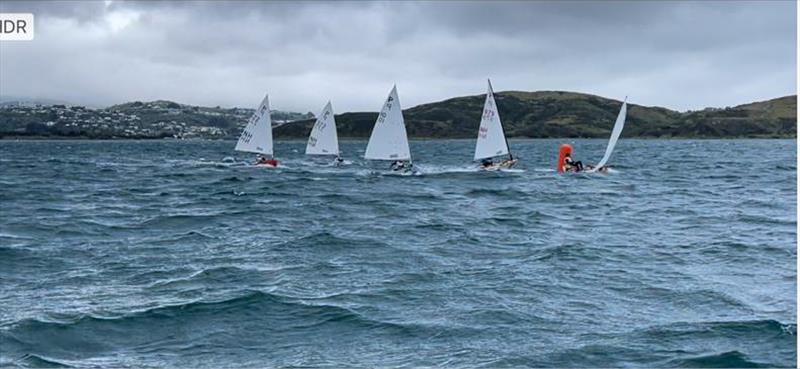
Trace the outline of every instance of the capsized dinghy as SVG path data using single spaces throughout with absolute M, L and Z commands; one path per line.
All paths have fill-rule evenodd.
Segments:
M 572 162 L 574 165 L 568 165 L 567 158 L 571 158 L 573 150 L 572 146 L 568 144 L 561 144 L 559 147 L 559 154 L 557 164 L 557 170 L 559 173 L 568 172 L 577 172 L 584 171 L 589 173 L 598 172 L 607 172 L 609 168 L 605 165 L 609 160 L 624 127 L 627 111 L 627 96 L 622 105 L 614 126 L 604 155 L 597 165 L 587 165 L 585 171 L 581 162 Z
M 593 167 L 588 169 L 587 172 L 607 171 L 606 164 L 610 158 L 612 153 L 624 127 L 627 113 L 627 96 L 626 96 L 619 113 L 614 126 L 604 155 L 600 161 Z

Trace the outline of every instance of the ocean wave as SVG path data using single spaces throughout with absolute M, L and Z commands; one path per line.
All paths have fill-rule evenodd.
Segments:
M 218 239 L 218 237 L 208 233 L 194 230 L 185 232 L 165 235 L 158 238 L 152 240 L 152 244 L 156 245 L 159 244 L 163 244 L 170 245 L 178 243 L 191 242 L 204 242 L 216 240 Z
M 736 221 L 742 222 L 746 224 L 753 224 L 776 225 L 786 225 L 795 226 L 797 223 L 795 219 L 786 219 L 788 218 L 780 219 L 766 216 L 749 214 L 740 214 L 736 217 Z
M 273 247 L 277 249 L 288 247 L 294 248 L 299 247 L 310 247 L 316 250 L 328 250 L 332 251 L 339 250 L 344 250 L 351 251 L 358 248 L 372 248 L 376 247 L 383 248 L 390 247 L 385 242 L 374 239 L 350 238 L 335 235 L 327 231 L 323 231 L 306 235 L 279 243 Z
M 764 349 L 796 356 L 795 350 L 796 338 L 791 331 L 796 329 L 796 324 L 784 324 L 771 320 L 750 321 L 694 322 L 677 323 L 620 333 L 594 333 L 587 335 L 583 339 L 598 342 L 547 354 L 543 357 L 528 357 L 506 358 L 494 363 L 498 366 L 507 366 L 502 364 L 513 363 L 536 366 L 556 362 L 561 366 L 569 367 L 587 363 L 599 367 L 718 367 L 722 368 L 739 367 L 794 367 L 794 362 L 760 362 L 749 357 L 750 352 L 760 356 L 765 354 Z
M 483 188 L 473 189 L 465 191 L 464 195 L 468 197 L 480 197 L 488 195 L 493 196 L 522 200 L 528 197 L 530 195 L 528 193 L 514 189 L 505 189 Z
M 160 215 L 148 219 L 138 224 L 139 227 L 149 228 L 153 227 L 158 228 L 168 228 L 170 229 L 178 227 L 180 228 L 193 227 L 210 223 L 218 219 L 221 214 L 217 213 L 215 214 L 182 214 Z
M 43 368 L 70 368 L 71 366 L 64 362 L 60 362 L 54 359 L 34 354 L 24 354 L 17 358 L 9 358 L 7 363 L 0 355 L 0 367 L 6 368 L 7 367 Z
M 149 289 L 184 289 L 192 287 L 196 287 L 208 289 L 214 286 L 219 286 L 225 288 L 234 285 L 254 285 L 256 281 L 260 281 L 265 273 L 273 273 L 280 272 L 283 268 L 279 268 L 268 270 L 263 270 L 251 269 L 234 266 L 221 266 L 197 271 L 188 276 L 177 276 L 177 271 L 172 271 L 156 276 L 152 276 L 159 278 L 154 282 L 146 287 Z
M 699 337 L 713 338 L 714 337 L 732 337 L 736 335 L 760 335 L 776 337 L 792 337 L 796 336 L 796 323 L 785 324 L 775 320 L 753 320 L 749 321 L 683 322 L 654 327 L 648 329 L 642 332 L 648 336 L 664 339 L 679 338 L 689 335 L 695 335 Z
M 0 331 L 0 345 L 6 349 L 6 353 L 22 355 L 26 354 L 53 358 L 57 360 L 67 358 L 85 358 L 113 352 L 118 349 L 135 350 L 139 348 L 150 347 L 153 342 L 159 342 L 161 349 L 168 350 L 198 341 L 214 340 L 215 332 L 225 331 L 226 341 L 219 344 L 233 345 L 255 339 L 265 344 L 277 339 L 285 339 L 308 332 L 317 332 L 324 328 L 337 332 L 345 331 L 354 334 L 360 332 L 401 337 L 413 337 L 437 334 L 439 329 L 417 324 L 396 323 L 369 318 L 353 310 L 333 305 L 319 304 L 309 304 L 283 296 L 259 291 L 251 291 L 240 296 L 218 301 L 198 301 L 149 309 L 114 317 L 103 317 L 91 315 L 80 315 L 53 321 L 28 318 L 13 324 L 10 328 Z
M 214 183 L 238 182 L 247 182 L 252 180 L 256 178 L 249 176 L 229 176 L 216 180 Z
M 702 368 L 755 368 L 774 367 L 772 365 L 751 361 L 746 355 L 738 351 L 731 351 L 722 353 L 698 356 L 683 359 L 673 360 L 669 363 L 669 366 L 679 367 Z

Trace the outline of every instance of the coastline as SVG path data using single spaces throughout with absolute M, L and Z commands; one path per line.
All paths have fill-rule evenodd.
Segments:
M 153 142 L 160 141 L 224 141 L 235 142 L 238 138 L 189 138 L 185 139 L 163 138 L 148 138 L 144 137 L 134 138 L 97 138 L 74 136 L 5 136 L 0 138 L 0 141 L 116 141 L 149 141 Z M 764 136 L 739 136 L 735 137 L 725 136 L 688 136 L 684 137 L 680 136 L 661 137 L 649 136 L 623 137 L 620 139 L 629 140 L 751 140 L 796 140 L 798 136 L 785 136 L 768 135 Z M 508 137 L 509 140 L 546 140 L 550 139 L 563 140 L 607 140 L 607 138 L 589 137 Z M 412 137 L 408 140 L 423 141 L 474 140 L 474 138 L 456 137 Z M 288 142 L 306 142 L 308 138 L 296 137 L 275 137 L 275 141 Z M 339 137 L 339 141 L 367 141 L 369 137 Z

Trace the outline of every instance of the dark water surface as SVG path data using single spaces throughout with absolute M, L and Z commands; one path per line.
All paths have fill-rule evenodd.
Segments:
M 287 167 L 272 171 L 240 164 L 252 156 L 232 152 L 234 142 L 207 141 L 115 142 L 0 142 L 0 366 L 156 366 L 179 367 L 334 366 L 379 367 L 393 366 L 492 367 L 563 366 L 701 367 L 796 366 L 796 148 L 793 140 L 662 141 L 622 139 L 611 161 L 618 171 L 609 175 L 556 175 L 553 170 L 558 140 L 511 140 L 511 145 L 522 160 L 518 172 L 478 174 L 470 165 L 474 141 L 412 141 L 412 151 L 421 176 L 384 176 L 385 162 L 375 166 L 360 159 L 366 142 L 345 140 L 342 151 L 354 164 L 341 169 L 320 165 L 302 155 L 305 142 L 278 142 L 276 152 Z M 575 140 L 578 159 L 599 160 L 605 140 Z M 235 157 L 238 163 L 223 162 L 226 155 Z

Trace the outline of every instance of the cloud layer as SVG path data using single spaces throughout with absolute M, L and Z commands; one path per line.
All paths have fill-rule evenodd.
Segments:
M 36 17 L 36 39 L 31 42 L 0 42 L 0 94 L 51 98 L 98 106 L 133 100 L 168 99 L 192 104 L 253 107 L 267 91 L 275 109 L 316 112 L 330 98 L 336 111 L 377 110 L 394 82 L 405 107 L 455 96 L 484 93 L 486 77 L 491 77 L 496 90 L 570 90 L 617 98 L 629 95 L 632 102 L 681 110 L 733 105 L 795 93 L 796 87 L 796 6 L 794 1 L 670 2 L 336 2 L 180 2 L 92 1 L 0 2 L 0 12 L 33 12 Z

